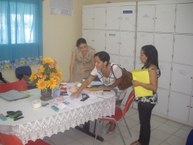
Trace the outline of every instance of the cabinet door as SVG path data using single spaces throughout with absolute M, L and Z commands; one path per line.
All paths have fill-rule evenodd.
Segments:
M 133 70 L 134 68 L 134 57 L 120 57 L 120 63 L 121 67 L 125 68 L 129 71 Z
M 135 33 L 133 32 L 120 32 L 120 55 L 127 56 L 134 56 L 134 49 L 135 37 Z
M 158 80 L 158 84 L 159 88 L 169 89 L 171 78 L 170 79 L 171 73 L 171 63 L 161 62 L 160 61 L 159 66 L 161 71 L 161 75 Z
M 124 30 L 135 31 L 135 24 L 136 10 L 136 6 L 124 6 L 120 8 L 120 14 L 121 18 L 120 25 L 120 30 Z
M 155 27 L 155 31 L 160 32 L 174 32 L 174 28 L 175 14 L 175 6 L 174 4 L 171 4 L 167 5 L 157 5 L 156 8 L 156 12 Z
M 94 38 L 95 40 L 94 35 L 95 37 L 94 32 L 95 34 L 94 30 L 83 30 L 83 35 L 82 33 L 83 38 L 85 38 L 87 42 L 88 45 L 94 48 L 95 48 L 95 43 Z
M 105 18 L 106 15 L 105 10 L 106 12 L 106 8 L 102 7 L 97 7 L 95 8 L 94 9 L 94 28 L 97 29 L 105 29 L 105 28 L 106 18 L 105 20 L 106 16 Z
M 105 51 L 105 47 L 106 43 L 105 44 L 106 39 L 105 35 L 105 31 L 101 30 L 95 30 L 94 37 L 94 47 L 97 52 L 100 51 Z
M 179 33 L 193 33 L 193 15 L 192 17 L 193 11 L 193 3 L 190 3 L 186 4 L 177 4 L 176 19 L 176 32 Z
M 157 92 L 158 96 L 158 103 L 153 110 L 154 113 L 157 114 L 158 114 L 164 117 L 167 116 L 168 105 L 169 91 L 170 90 L 165 89 L 161 89 L 159 88 Z
M 153 5 L 139 5 L 138 10 L 138 31 L 154 31 L 154 27 L 155 11 L 155 6 Z
M 174 49 L 174 62 L 180 63 L 184 64 L 193 65 L 193 36 L 183 35 L 177 35 L 175 36 Z
M 94 28 L 94 12 L 92 7 L 83 7 L 83 19 L 82 17 L 83 21 L 82 19 L 83 29 L 90 29 Z
M 189 95 L 192 95 L 192 89 L 193 81 L 192 83 L 193 71 L 193 67 L 189 66 L 182 65 L 178 64 L 173 64 L 172 78 L 171 85 L 171 90 L 175 91 Z
M 107 16 L 106 14 L 107 28 L 109 30 L 119 30 L 120 16 L 120 7 L 107 7 Z
M 188 121 L 190 125 L 193 125 L 193 96 L 192 94 L 191 101 L 190 109 L 189 116 L 189 121 Z
M 154 38 L 153 33 L 148 33 L 138 32 L 137 37 L 137 45 L 136 56 L 139 57 L 140 55 L 140 51 L 142 46 L 143 47 L 145 45 L 149 45 L 149 44 L 153 45 L 154 43 Z
M 172 62 L 173 45 L 173 35 L 171 34 L 155 34 L 155 46 L 158 52 L 159 56 L 159 60 L 168 62 Z
M 110 62 L 116 64 L 120 64 L 120 59 L 118 55 L 116 55 L 110 54 Z
M 184 95 L 179 93 L 171 92 L 171 96 L 169 102 L 169 110 L 168 114 L 169 118 L 171 118 L 177 121 L 184 122 L 182 123 L 187 123 L 188 121 L 189 111 L 189 107 L 186 106 L 189 106 L 190 98 L 190 96 Z
M 119 40 L 120 36 L 119 37 L 119 32 L 115 31 L 108 31 L 106 37 L 106 51 L 107 49 L 108 53 L 115 54 L 119 55 L 119 42 L 120 44 Z

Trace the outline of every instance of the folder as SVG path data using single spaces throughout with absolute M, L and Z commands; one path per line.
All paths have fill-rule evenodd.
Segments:
M 140 70 L 133 70 L 132 73 L 133 80 L 134 80 L 145 83 L 150 83 L 150 80 L 149 73 L 148 69 L 144 69 Z M 153 91 L 145 89 L 145 88 L 141 86 L 136 86 L 138 87 L 134 87 L 135 95 L 139 97 L 150 96 L 154 95 L 153 94 Z

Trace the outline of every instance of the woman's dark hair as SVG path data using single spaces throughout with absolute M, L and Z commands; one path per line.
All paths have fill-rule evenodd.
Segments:
M 147 60 L 143 67 L 144 68 L 149 68 L 151 64 L 155 65 L 155 67 L 156 65 L 159 71 L 158 75 L 160 76 L 161 74 L 160 67 L 159 69 L 158 57 L 158 53 L 156 49 L 153 45 L 146 45 L 141 48 L 141 49 L 146 56 L 147 58 Z
M 79 38 L 76 43 L 76 47 L 79 47 L 81 43 L 82 44 L 87 44 L 86 40 L 83 38 Z
M 110 59 L 110 57 L 108 53 L 104 51 L 100 51 L 100 52 L 95 53 L 94 57 L 98 56 L 101 61 L 104 62 L 106 61 L 108 66 Z

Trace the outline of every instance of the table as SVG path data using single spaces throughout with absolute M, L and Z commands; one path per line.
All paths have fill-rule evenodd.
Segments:
M 63 98 L 71 103 L 62 110 L 56 112 L 51 109 L 50 105 L 36 109 L 32 108 L 32 101 L 35 99 L 40 98 L 40 90 L 36 89 L 26 91 L 30 94 L 30 97 L 28 98 L 11 102 L 8 102 L 0 98 L 0 113 L 6 114 L 7 111 L 15 111 L 20 110 L 23 112 L 24 118 L 14 122 L 11 118 L 6 121 L 0 121 L 0 132 L 3 133 L 16 135 L 25 145 L 29 140 L 35 141 L 37 139 L 42 139 L 46 136 L 50 137 L 51 136 L 59 132 L 63 132 L 70 129 L 75 127 L 88 121 L 93 121 L 96 119 L 106 116 L 110 116 L 114 114 L 115 108 L 115 96 L 114 92 L 104 92 L 100 91 L 94 92 L 85 92 L 89 94 L 90 98 L 85 101 L 84 102 L 80 101 L 81 97 L 71 99 L 73 98 L 67 96 Z

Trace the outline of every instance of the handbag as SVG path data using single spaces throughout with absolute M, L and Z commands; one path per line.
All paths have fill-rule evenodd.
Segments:
M 131 72 L 127 71 L 125 68 L 121 68 L 118 64 L 117 66 L 122 70 L 122 75 L 120 79 L 121 79 L 120 84 L 119 82 L 118 87 L 120 90 L 124 90 L 132 86 L 132 76 Z M 116 79 L 117 79 L 113 71 L 113 65 L 115 65 L 114 63 L 111 67 L 112 71 L 113 74 Z

